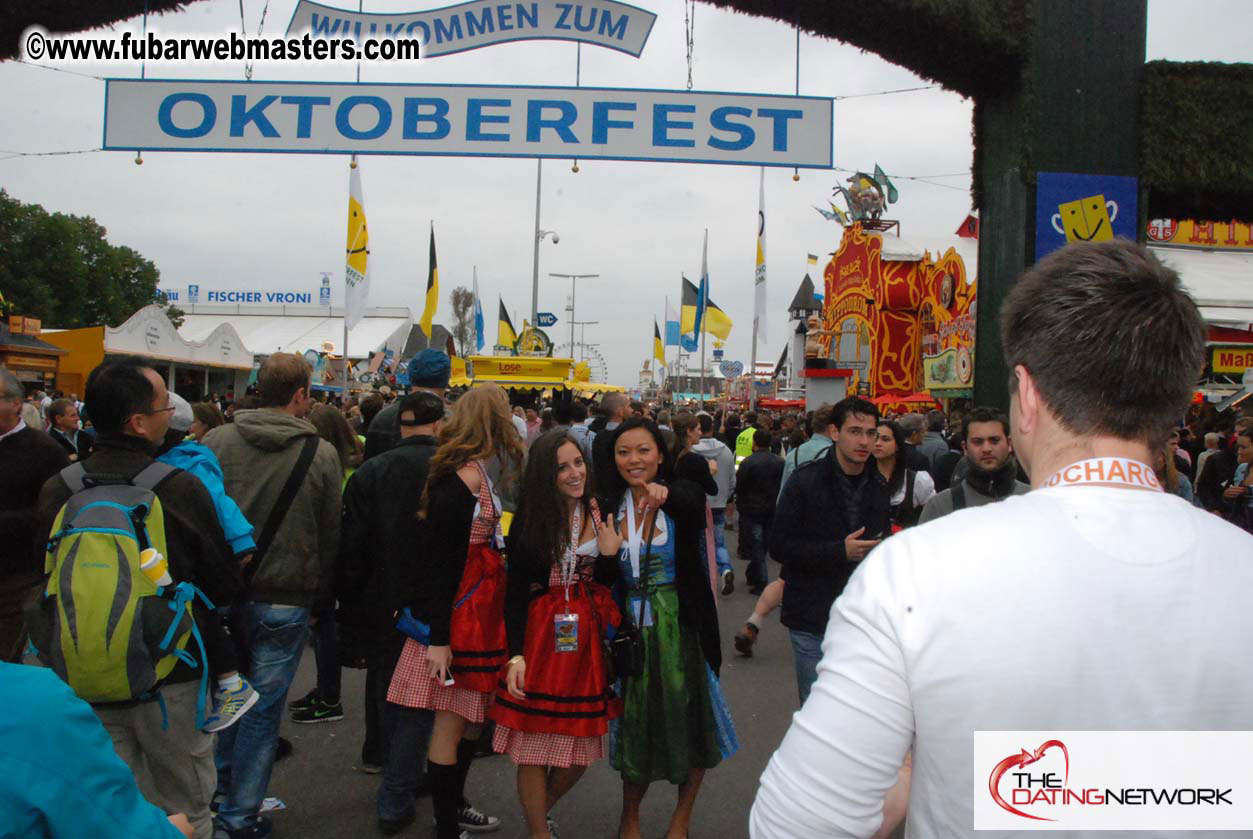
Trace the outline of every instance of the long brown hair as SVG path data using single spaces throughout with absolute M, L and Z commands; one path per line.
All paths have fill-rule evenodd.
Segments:
M 564 495 L 558 487 L 558 454 L 565 445 L 570 444 L 579 449 L 578 441 L 571 437 L 566 430 L 552 430 L 541 435 L 530 446 L 518 496 L 518 506 L 510 534 L 510 543 L 523 544 L 539 566 L 534 570 L 545 571 L 559 561 L 571 543 L 570 521 Z M 594 485 L 590 462 L 585 462 L 587 473 L 583 497 L 578 501 L 588 513 Z
M 338 455 L 343 473 L 356 468 L 362 463 L 363 447 L 342 413 L 336 407 L 323 403 L 316 403 L 312 408 L 308 418 L 317 430 L 320 437 L 333 445 Z
M 454 404 L 452 414 L 441 430 L 439 437 L 440 446 L 430 460 L 428 476 L 419 505 L 419 518 L 425 518 L 430 486 L 445 476 L 456 473 L 459 469 L 472 461 L 483 460 L 499 455 L 502 461 L 502 485 L 507 484 L 512 476 L 520 472 L 525 453 L 521 438 L 512 422 L 508 397 L 505 391 L 497 385 L 489 384 L 470 390 Z

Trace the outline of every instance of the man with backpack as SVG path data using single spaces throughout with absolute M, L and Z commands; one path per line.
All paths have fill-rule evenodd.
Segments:
M 925 523 L 960 509 L 979 506 L 1029 492 L 1030 486 L 1018 480 L 1018 463 L 1013 454 L 1008 417 L 997 410 L 985 407 L 976 407 L 964 418 L 962 434 L 965 457 L 954 472 L 952 485 L 931 498 L 923 508 L 919 523 Z
M 196 476 L 155 462 L 153 457 L 167 430 L 172 408 L 164 379 L 140 359 L 126 358 L 105 362 L 90 374 L 85 395 L 98 435 L 93 455 L 80 464 L 74 464 L 44 483 L 39 502 L 42 543 L 51 542 L 52 573 L 42 606 L 57 610 L 32 637 L 42 657 L 83 698 L 91 703 L 123 761 L 130 767 L 145 798 L 168 813 L 186 813 L 198 839 L 211 837 L 210 794 L 204 779 L 214 777 L 213 736 L 200 730 L 207 690 L 202 647 L 191 642 L 191 619 L 181 617 L 186 605 L 172 612 L 142 572 L 136 574 L 139 545 L 161 550 L 172 581 L 191 583 L 213 603 L 229 603 L 239 591 L 238 570 L 206 489 Z M 123 527 L 92 530 L 77 498 L 83 491 L 140 500 L 132 505 L 107 500 L 86 514 L 123 514 Z M 175 620 L 171 642 L 182 647 L 177 660 L 169 647 L 155 651 L 145 644 L 148 629 L 163 631 Z M 116 644 L 118 627 L 131 628 L 127 645 Z M 76 643 L 59 643 L 63 620 Z M 147 663 L 149 679 L 138 680 L 136 664 Z M 122 534 L 106 543 L 94 537 L 112 530 Z M 72 599 L 61 593 L 67 578 L 73 578 Z M 66 523 L 84 528 L 77 533 L 61 530 Z M 78 548 L 69 557 L 61 545 Z M 198 599 L 194 611 L 205 608 Z
M 304 419 L 313 404 L 310 366 L 300 354 L 274 353 L 262 364 L 256 380 L 260 409 L 235 411 L 234 422 L 214 429 L 201 441 L 219 457 L 228 495 L 235 499 L 247 519 L 259 527 L 256 551 L 244 571 L 247 587 L 243 602 L 232 607 L 231 628 L 244 653 L 240 668 L 261 696 L 254 709 L 218 738 L 218 835 L 236 839 L 257 839 L 271 835 L 271 823 L 259 815 L 277 750 L 279 724 L 307 637 L 311 606 L 329 589 L 340 537 L 342 467 L 334 446 L 319 437 L 313 425 Z

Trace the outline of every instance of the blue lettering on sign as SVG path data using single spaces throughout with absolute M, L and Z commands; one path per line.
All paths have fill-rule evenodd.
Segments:
M 486 34 L 494 32 L 494 23 L 491 14 L 491 8 L 484 8 L 481 13 L 481 18 L 476 19 L 473 10 L 466 10 L 467 32 L 469 37 L 473 37 L 477 34 Z
M 447 137 L 451 129 L 447 115 L 449 111 L 449 102 L 440 98 L 406 97 L 405 102 L 402 132 L 403 139 L 420 139 L 438 140 Z M 429 131 L 418 131 L 417 127 L 420 122 L 433 123 L 436 127 Z M 429 113 L 422 113 L 419 108 L 430 105 L 434 110 Z
M 466 140 L 471 141 L 496 141 L 507 142 L 511 139 L 508 134 L 485 134 L 482 130 L 483 123 L 509 123 L 509 115 L 489 114 L 484 114 L 483 109 L 487 107 L 507 107 L 511 106 L 511 101 L 506 99 L 484 99 L 470 98 L 467 103 L 466 130 Z
M 408 36 L 413 37 L 420 32 L 420 38 L 424 44 L 429 43 L 431 39 L 429 27 L 423 21 L 413 21 L 405 30 Z
M 558 19 L 554 25 L 554 29 L 563 30 L 568 30 L 572 27 L 566 21 L 573 5 L 566 3 L 555 3 L 556 8 L 560 10 L 560 14 Z
M 670 129 L 693 129 L 694 123 L 690 121 L 673 121 L 668 118 L 671 113 L 695 113 L 696 107 L 691 105 L 657 104 L 653 106 L 653 145 L 669 147 L 694 147 L 695 143 L 690 139 L 673 139 L 668 136 Z
M 531 3 L 528 11 L 528 7 L 521 4 L 516 4 L 516 11 L 519 29 L 529 26 L 532 28 L 538 28 L 538 3 Z
M 497 15 L 497 24 L 500 31 L 511 31 L 514 27 L 512 19 L 512 11 L 508 5 L 499 5 L 496 7 Z
M 619 17 L 617 23 L 612 23 L 612 17 L 609 11 L 601 9 L 601 23 L 598 34 L 602 36 L 615 38 L 621 41 L 625 37 L 628 21 L 628 15 L 624 14 Z
M 798 110 L 789 110 L 761 108 L 757 112 L 759 116 L 771 118 L 774 122 L 773 139 L 773 150 L 777 152 L 787 151 L 787 120 L 803 118 L 803 112 Z
M 609 118 L 609 112 L 615 110 L 635 112 L 637 108 L 636 103 L 628 102 L 597 101 L 593 103 L 593 114 L 592 143 L 602 145 L 608 143 L 608 129 L 613 128 L 630 129 L 634 127 L 634 121 L 614 120 Z
M 735 141 L 724 139 L 711 135 L 708 142 L 711 147 L 726 151 L 739 151 L 750 147 L 755 139 L 755 133 L 752 127 L 741 123 L 732 123 L 727 118 L 731 116 L 752 117 L 752 109 L 730 106 L 716 108 L 712 113 L 710 119 L 712 128 L 716 131 L 725 131 L 734 132 L 739 135 L 739 139 Z
M 297 138 L 309 138 L 311 134 L 312 109 L 316 105 L 330 105 L 331 97 L 303 96 L 285 96 L 280 99 L 281 104 L 292 104 L 297 105 Z
M 578 139 L 570 127 L 577 119 L 577 110 L 573 102 L 561 100 L 530 100 L 527 104 L 527 142 L 541 142 L 541 129 L 550 128 L 555 131 L 564 143 L 579 143 Z M 545 119 L 542 112 L 547 108 L 560 110 L 561 114 L 556 118 Z
M 385 134 L 390 127 L 392 119 L 391 107 L 386 100 L 377 96 L 351 96 L 345 98 L 338 108 L 336 114 L 336 126 L 341 135 L 353 140 L 373 140 Z M 377 114 L 377 122 L 371 130 L 359 131 L 351 125 L 350 118 L 352 110 L 359 105 L 367 105 L 373 107 Z
M 459 40 L 463 38 L 460 18 L 453 16 L 446 22 L 442 19 L 436 17 L 435 24 L 435 35 L 437 43 L 442 43 L 446 41 Z
M 213 100 L 206 94 L 188 92 L 171 94 L 162 101 L 158 114 L 158 123 L 161 130 L 169 136 L 186 139 L 203 137 L 212 130 L 216 122 L 217 109 Z M 173 123 L 172 114 L 174 107 L 183 102 L 193 102 L 201 106 L 202 115 L 201 124 L 193 128 L 179 128 Z
M 245 129 L 249 123 L 255 123 L 258 130 L 263 137 L 276 138 L 280 136 L 278 131 L 264 114 L 264 110 L 279 98 L 273 95 L 265 96 L 250 108 L 246 107 L 246 95 L 232 95 L 231 112 L 230 137 L 242 137 Z
M 319 16 L 316 12 L 311 14 L 311 32 L 314 38 L 325 38 L 334 36 L 338 33 L 342 24 L 346 33 L 349 27 L 348 21 L 338 18 L 333 19 L 333 25 L 331 25 L 332 19 L 328 16 Z
M 582 17 L 583 7 L 580 5 L 575 8 L 574 28 L 579 31 L 586 32 L 592 32 L 595 28 L 595 24 L 597 16 L 597 9 L 589 9 L 588 20 L 585 26 L 582 22 Z
M 273 303 L 311 303 L 311 294 L 307 293 L 279 292 L 268 292 L 266 296 L 267 301 Z

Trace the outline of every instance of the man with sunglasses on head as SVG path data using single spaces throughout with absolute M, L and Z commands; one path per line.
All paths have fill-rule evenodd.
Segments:
M 180 662 L 161 686 L 160 700 L 92 707 L 112 739 L 119 756 L 129 765 L 145 798 L 168 813 L 185 813 L 193 826 L 196 839 L 209 839 L 213 832 L 209 809 L 212 788 L 204 780 L 215 777 L 213 735 L 198 728 L 197 703 L 201 672 Z M 132 479 L 150 465 L 166 434 L 174 408 L 163 378 L 140 358 L 123 358 L 107 361 L 91 372 L 86 385 L 86 403 L 98 435 L 92 455 L 82 462 L 87 475 Z M 212 497 L 198 477 L 177 469 L 154 487 L 163 510 L 169 572 L 175 580 L 192 582 L 215 604 L 229 603 L 241 589 L 237 566 L 216 514 Z M 60 473 L 46 481 L 39 498 L 41 545 L 46 543 L 57 514 L 73 493 Z M 193 609 L 198 621 L 206 620 L 198 603 Z

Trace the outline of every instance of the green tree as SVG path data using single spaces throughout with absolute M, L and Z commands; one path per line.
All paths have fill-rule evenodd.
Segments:
M 155 302 L 163 305 L 177 327 L 184 313 L 172 307 L 158 291 L 159 272 L 154 263 L 129 247 L 111 245 L 106 238 L 106 230 L 91 218 L 48 212 L 39 204 L 24 204 L 0 189 L 0 288 L 11 312 L 39 318 L 47 327 L 66 328 L 121 324 L 137 310 Z

